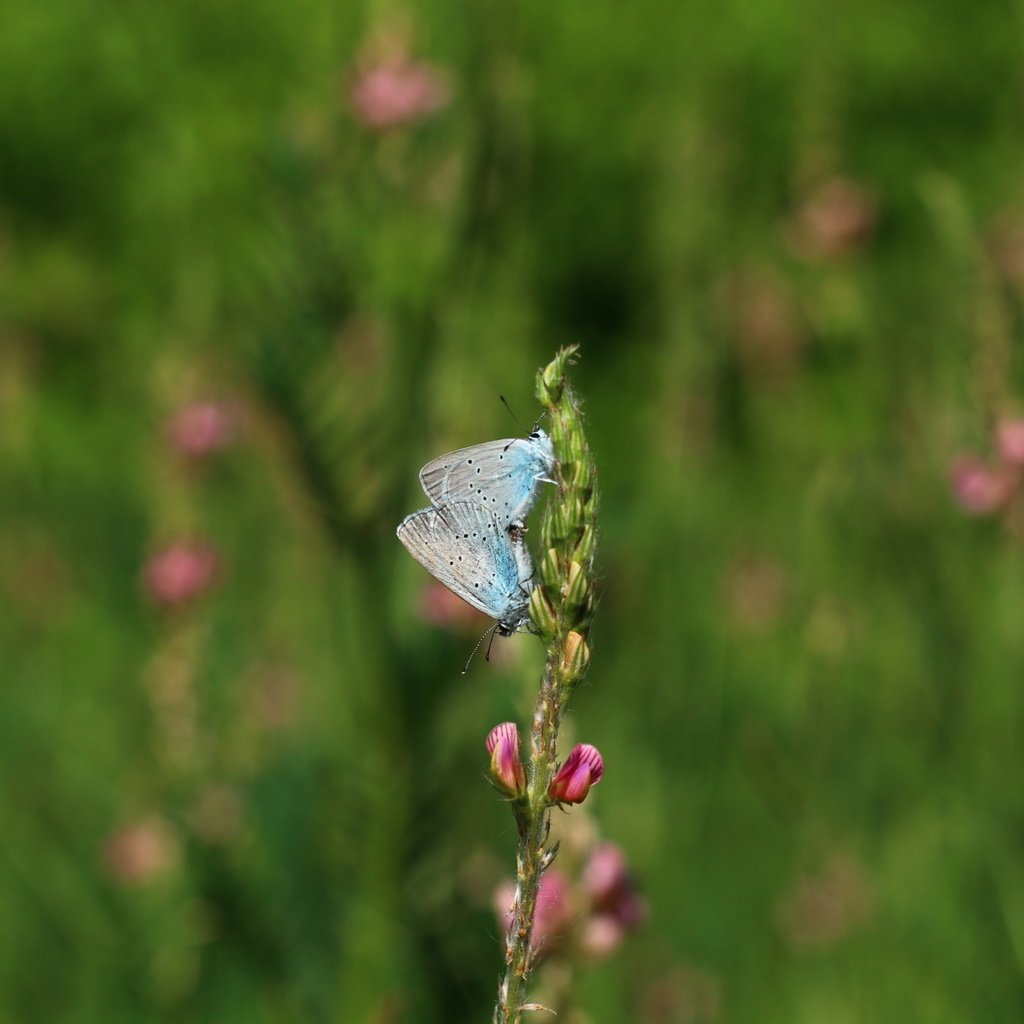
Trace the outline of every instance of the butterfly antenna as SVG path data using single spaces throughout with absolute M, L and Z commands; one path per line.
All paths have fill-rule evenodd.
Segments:
M 493 645 L 494 638 L 497 633 L 497 627 L 491 630 L 491 635 L 485 655 L 485 661 L 489 662 L 491 649 Z
M 521 422 L 515 414 L 504 395 L 499 395 L 500 399 L 515 422 L 521 427 Z
M 496 625 L 484 632 L 475 645 L 463 669 L 461 674 L 465 675 L 468 671 L 471 662 L 482 644 L 485 637 L 491 634 L 491 642 L 493 642 L 493 635 L 498 626 Z M 489 643 L 485 660 L 489 661 L 490 645 Z

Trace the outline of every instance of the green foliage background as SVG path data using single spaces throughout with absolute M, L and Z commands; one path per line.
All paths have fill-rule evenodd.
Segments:
M 511 817 L 483 780 L 483 738 L 494 723 L 526 714 L 542 651 L 530 636 L 459 676 L 474 634 L 431 626 L 417 612 L 425 576 L 393 538 L 400 517 L 423 503 L 415 470 L 446 449 L 512 433 L 499 393 L 528 421 L 534 372 L 562 343 L 581 343 L 577 377 L 602 482 L 602 594 L 589 683 L 573 699 L 572 733 L 603 750 L 608 773 L 585 809 L 628 852 L 651 908 L 650 919 L 612 959 L 579 972 L 578 1009 L 592 1022 L 1012 1022 L 1024 1017 L 1024 789 L 1021 772 L 1024 564 L 1014 518 L 969 519 L 951 501 L 947 474 L 957 450 L 979 448 L 1020 391 L 1021 283 L 1000 275 L 990 227 L 1022 197 L 1022 10 L 1018 3 L 615 2 L 346 4 L 317 0 L 111 5 L 62 0 L 8 10 L 0 51 L 0 1022 L 486 1021 L 501 958 L 488 893 L 512 864 Z M 449 73 L 453 103 L 423 123 L 375 134 L 353 118 L 347 93 L 364 39 L 401 15 L 418 53 Z M 789 231 L 814 183 L 839 172 L 863 184 L 878 205 L 877 229 L 842 259 L 802 259 Z M 816 944 L 794 939 L 783 908 L 837 856 L 859 867 L 869 906 L 855 926 Z M 218 589 L 176 614 L 152 607 L 140 580 L 149 553 L 181 535 L 209 538 L 224 562 Z M 185 401 L 225 396 L 245 412 L 237 444 L 201 470 L 183 465 L 166 444 L 165 421 Z M 158 819 L 175 854 L 154 878 L 129 886 L 112 875 L 104 850 L 118 828 Z M 766 291 L 781 316 L 782 346 L 743 328 L 746 306 Z

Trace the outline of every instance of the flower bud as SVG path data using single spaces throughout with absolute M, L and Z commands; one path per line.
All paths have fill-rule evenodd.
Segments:
M 554 548 L 548 548 L 543 557 L 540 568 L 540 575 L 545 584 L 552 587 L 557 587 L 560 582 L 560 569 L 558 553 Z
M 589 663 L 590 657 L 589 646 L 581 634 L 575 631 L 570 631 L 566 637 L 564 652 L 561 667 L 562 673 L 568 681 L 576 681 L 583 675 Z
M 557 517 L 556 506 L 559 502 L 551 501 L 545 504 L 542 514 L 541 521 L 541 536 L 543 544 L 550 544 L 554 542 L 558 539 L 557 528 Z
M 491 777 L 498 788 L 509 796 L 520 798 L 526 794 L 526 779 L 520 756 L 520 738 L 517 726 L 510 722 L 505 722 L 493 728 L 487 737 L 486 746 L 491 758 L 490 765 Z
M 597 748 L 589 744 L 578 744 L 572 751 L 549 785 L 548 796 L 555 803 L 581 803 L 586 797 L 590 787 L 600 781 L 604 772 L 604 764 L 603 759 Z
M 573 529 L 573 523 L 571 517 L 571 510 L 565 502 L 559 501 L 555 506 L 551 522 L 552 540 L 556 542 L 560 542 L 569 537 Z
M 586 446 L 582 435 L 578 429 L 572 433 L 568 439 L 568 455 L 572 461 L 586 461 Z
M 545 368 L 542 374 L 542 386 L 547 392 L 545 403 L 557 402 L 561 395 L 564 378 L 564 364 L 562 360 L 556 359 Z
M 576 543 L 574 551 L 574 557 L 581 565 L 585 565 L 589 564 L 593 557 L 596 544 L 596 536 L 593 527 L 588 523 L 584 528 L 579 538 Z
M 565 512 L 565 516 L 568 528 L 565 535 L 568 536 L 578 530 L 582 529 L 585 521 L 583 502 L 578 494 L 571 494 L 563 504 Z
M 569 565 L 568 578 L 563 596 L 565 605 L 569 608 L 577 608 L 584 604 L 589 594 L 589 581 L 586 573 L 580 563 L 574 560 Z
M 533 623 L 542 637 L 548 638 L 554 635 L 557 626 L 555 612 L 545 592 L 544 587 L 535 587 L 530 596 L 530 614 Z
M 589 493 L 592 486 L 592 467 L 590 461 L 586 459 L 580 459 L 574 463 L 571 473 L 567 471 L 567 475 L 572 482 L 573 486 L 582 492 Z

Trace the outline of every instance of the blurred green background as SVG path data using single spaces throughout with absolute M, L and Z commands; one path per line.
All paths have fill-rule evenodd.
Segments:
M 448 605 L 393 537 L 400 517 L 425 503 L 415 476 L 423 461 L 453 447 L 524 432 L 534 416 L 533 373 L 565 342 L 582 345 L 575 372 L 601 477 L 601 597 L 589 683 L 576 694 L 566 736 L 601 748 L 608 774 L 569 822 L 623 847 L 650 912 L 612 957 L 575 966 L 575 1020 L 598 1022 L 1007 1022 L 1024 1020 L 1023 517 L 1017 505 L 1024 239 L 1022 6 L 1018 3 L 609 3 L 151 3 L 62 1 L 9 9 L 0 49 L 0 1022 L 488 1021 L 502 954 L 490 893 L 513 868 L 512 818 L 485 781 L 484 737 L 495 722 L 526 719 L 543 652 L 534 637 L 515 637 L 458 674 L 484 622 Z

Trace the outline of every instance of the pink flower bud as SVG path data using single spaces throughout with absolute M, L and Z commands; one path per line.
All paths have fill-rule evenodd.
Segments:
M 996 442 L 999 453 L 1004 462 L 1017 467 L 1024 466 L 1024 419 L 1019 418 L 1001 421 L 996 428 Z
M 526 791 L 526 779 L 520 756 L 520 738 L 517 726 L 510 722 L 505 722 L 492 729 L 486 740 L 486 746 L 491 758 L 490 766 L 492 778 L 501 790 L 513 797 L 522 797 Z
M 578 744 L 573 750 L 552 781 L 548 790 L 549 799 L 559 803 L 580 803 L 585 799 L 591 786 L 600 781 L 604 772 L 604 761 L 597 748 L 589 744 Z
M 214 585 L 219 567 L 219 559 L 215 550 L 208 544 L 182 541 L 170 545 L 154 553 L 146 563 L 143 573 L 145 586 L 154 601 L 166 607 L 178 607 L 201 595 Z

